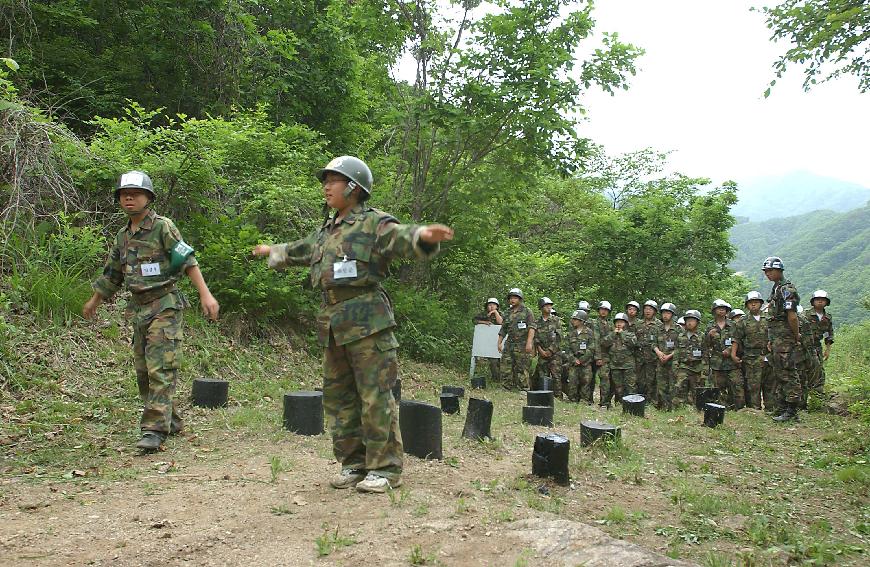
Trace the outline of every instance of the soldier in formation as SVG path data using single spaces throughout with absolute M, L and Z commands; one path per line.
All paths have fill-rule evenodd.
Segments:
M 673 319 L 676 313 L 676 306 L 670 302 L 662 304 L 660 312 L 662 320 L 656 336 L 654 351 L 657 357 L 656 379 L 655 379 L 657 391 L 656 393 L 657 407 L 662 410 L 670 410 L 674 408 L 674 390 L 676 382 L 676 374 L 673 359 L 678 339 L 682 329 L 676 325 Z
M 534 351 L 534 343 L 536 327 L 536 321 L 531 311 L 524 303 L 524 297 L 522 291 L 518 288 L 513 288 L 508 293 L 509 308 L 504 315 L 502 327 L 499 333 L 498 350 L 502 353 L 501 366 L 501 372 L 507 389 L 523 389 L 529 387 L 531 358 Z
M 589 405 L 593 404 L 593 394 L 594 384 L 592 368 L 594 364 L 594 355 L 596 351 L 596 341 L 594 331 L 588 324 L 589 315 L 586 311 L 577 309 L 573 312 L 570 322 L 572 328 L 568 334 L 566 357 L 570 366 L 567 392 L 569 401 L 578 402 L 583 401 Z
M 808 316 L 811 326 L 813 336 L 812 343 L 815 354 L 819 361 L 818 371 L 809 386 L 811 391 L 817 396 L 824 399 L 825 395 L 824 389 L 826 380 L 824 363 L 828 360 L 834 340 L 834 335 L 832 319 L 826 310 L 831 301 L 828 293 L 821 289 L 814 292 L 811 299 L 812 311 Z M 822 346 L 824 342 L 824 350 Z
M 709 360 L 711 383 L 721 392 L 725 393 L 728 407 L 737 410 L 744 408 L 744 387 L 734 346 L 735 325 L 726 317 L 732 307 L 722 299 L 715 299 L 711 309 L 714 319 L 708 326 L 705 332 L 705 347 Z
M 773 283 L 768 302 L 768 347 L 777 391 L 778 405 L 781 411 L 773 420 L 780 422 L 786 422 L 798 419 L 798 413 L 802 395 L 799 374 L 801 359 L 800 347 L 801 343 L 800 322 L 796 312 L 800 301 L 796 287 L 784 277 L 784 265 L 780 257 L 769 257 L 763 261 L 762 269 L 766 278 Z

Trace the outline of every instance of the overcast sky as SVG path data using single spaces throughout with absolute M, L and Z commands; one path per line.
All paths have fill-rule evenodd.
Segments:
M 802 75 L 796 68 L 777 83 L 768 99 L 762 95 L 773 75 L 772 64 L 786 46 L 771 43 L 761 14 L 748 9 L 765 1 L 728 0 L 722 3 L 693 0 L 598 0 L 594 12 L 597 31 L 619 32 L 620 38 L 646 49 L 646 55 L 639 60 L 639 74 L 631 80 L 631 88 L 612 97 L 595 89 L 583 97 L 589 119 L 580 126 L 580 134 L 604 145 L 613 154 L 649 147 L 673 151 L 670 161 L 673 169 L 689 175 L 711 177 L 717 183 L 729 178 L 741 182 L 758 176 L 775 176 L 799 169 L 870 186 L 869 134 L 870 130 L 870 95 L 858 94 L 856 78 L 850 77 L 814 87 L 808 94 L 801 89 Z M 413 67 L 408 60 L 398 69 L 398 76 L 413 78 Z

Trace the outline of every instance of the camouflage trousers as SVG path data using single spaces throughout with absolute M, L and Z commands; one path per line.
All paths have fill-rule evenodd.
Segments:
M 739 368 L 735 368 L 730 370 L 711 370 L 711 381 L 714 387 L 718 388 L 720 392 L 726 394 L 725 398 L 728 408 L 736 410 L 742 409 L 745 406 L 743 377 Z
M 770 362 L 763 362 L 761 377 L 761 391 L 764 410 L 767 412 L 773 412 L 777 410 L 779 403 L 774 371 Z
M 562 382 L 561 377 L 562 371 L 561 358 L 557 353 L 548 358 L 538 357 L 538 362 L 535 371 L 534 379 L 529 383 L 529 389 L 535 390 L 541 388 L 543 378 L 549 378 L 551 382 L 551 387 L 554 393 L 555 397 L 561 397 L 562 393 Z
M 635 368 L 623 369 L 618 369 L 610 368 L 610 395 L 612 395 L 616 404 L 621 404 L 623 395 L 627 395 L 626 384 L 635 384 Z
M 745 380 L 745 386 L 746 406 L 755 409 L 761 409 L 762 377 L 765 364 L 762 356 L 755 356 L 745 355 L 742 361 L 742 368 Z
M 694 405 L 695 401 L 695 388 L 700 387 L 704 382 L 702 374 L 700 370 L 696 371 L 691 369 L 680 367 L 675 372 L 675 386 L 672 400 L 674 407 L 684 404 Z
M 814 349 L 804 352 L 803 362 L 800 366 L 800 371 L 802 394 L 802 403 L 805 407 L 810 392 L 816 384 L 821 366 L 819 359 Z
M 657 359 L 648 360 L 642 356 L 638 356 L 636 384 L 636 388 L 634 392 L 642 395 L 651 403 L 657 403 L 657 397 L 656 376 L 658 363 Z
M 810 390 L 820 397 L 824 397 L 824 393 L 826 378 L 823 356 L 821 350 L 815 350 L 815 355 L 818 361 L 818 365 L 814 376 L 814 380 L 810 383 Z
M 503 351 L 501 361 L 501 375 L 503 378 L 504 386 L 509 389 L 522 389 L 528 387 L 530 378 L 531 355 L 522 350 L 506 350 Z
M 497 358 L 475 357 L 475 373 L 477 374 L 485 368 L 489 368 L 489 376 L 492 382 L 500 382 L 500 370 L 501 360 Z
M 184 425 L 172 399 L 176 390 L 183 328 L 183 320 L 181 312 L 175 309 L 167 309 L 144 321 L 137 318 L 133 320 L 133 343 L 134 363 L 139 393 L 144 405 L 140 423 L 140 430 L 158 432 L 166 435 L 180 431 Z
M 593 376 L 593 385 L 596 375 L 599 381 L 599 406 L 606 407 L 610 405 L 612 396 L 611 387 L 610 370 L 609 365 L 605 360 L 604 365 L 598 366 L 596 364 Z
M 773 341 L 771 353 L 768 358 L 772 363 L 773 374 L 777 393 L 777 402 L 784 405 L 784 403 L 800 404 L 802 395 L 799 372 L 798 368 L 801 361 L 799 350 L 793 343 L 779 339 Z
M 394 479 L 401 475 L 403 464 L 403 448 L 398 419 L 398 408 L 391 390 L 398 378 L 397 343 L 392 330 L 388 329 L 345 345 L 337 346 L 331 332 L 328 346 L 324 352 L 323 367 L 324 373 L 323 404 L 332 437 L 334 455 L 342 467 L 371 471 L 385 478 Z
M 592 366 L 595 363 L 591 361 L 583 365 L 571 365 L 569 372 L 569 378 L 567 388 L 568 400 L 575 402 L 584 401 L 591 404 L 593 399 L 593 394 L 594 380 Z
M 676 382 L 676 373 L 672 362 L 668 361 L 666 364 L 659 363 L 656 372 L 656 407 L 661 410 L 671 411 L 674 407 L 674 397 Z

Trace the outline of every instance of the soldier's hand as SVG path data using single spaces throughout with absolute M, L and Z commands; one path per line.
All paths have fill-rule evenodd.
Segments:
M 730 349 L 726 349 L 722 351 L 722 354 L 723 358 L 730 358 L 731 356 L 731 351 Z
M 212 321 L 216 321 L 218 318 L 220 306 L 216 299 L 210 293 L 204 296 L 201 296 L 200 300 L 203 314 L 205 316 Z
M 830 353 L 830 351 L 828 350 L 823 353 L 823 360 L 827 361 L 829 357 Z
M 102 298 L 98 295 L 95 294 L 84 304 L 82 312 L 84 318 L 90 320 L 95 317 L 97 308 L 102 302 Z
M 531 344 L 527 344 L 525 348 L 525 352 L 528 354 L 533 354 L 534 352 L 534 350 Z
M 604 361 L 600 359 L 595 361 L 596 366 L 600 367 L 604 365 Z
M 497 346 L 499 354 L 503 352 L 503 346 L 500 342 Z
M 452 240 L 454 235 L 454 230 L 444 224 L 433 224 L 425 226 L 420 229 L 418 238 L 424 242 L 432 244 L 438 243 L 444 241 Z
M 768 340 L 767 347 L 768 352 L 772 352 L 772 342 Z
M 271 251 L 271 245 L 261 244 L 255 247 L 252 251 L 252 256 L 256 257 L 263 256 L 268 256 Z

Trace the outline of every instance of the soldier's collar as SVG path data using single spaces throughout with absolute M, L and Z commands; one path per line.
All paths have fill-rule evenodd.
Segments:
M 152 229 L 157 216 L 156 212 L 149 209 L 146 215 L 139 224 L 137 228 L 137 232 L 144 229 L 148 230 Z M 129 232 L 131 228 L 132 220 L 128 220 L 127 227 L 127 231 Z

